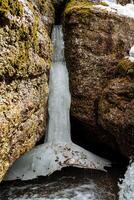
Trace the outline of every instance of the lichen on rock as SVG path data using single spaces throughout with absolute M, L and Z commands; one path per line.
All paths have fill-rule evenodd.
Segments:
M 114 9 L 109 11 L 108 6 L 97 3 L 93 3 L 86 0 L 71 0 L 67 5 L 64 14 L 64 24 L 65 46 L 65 54 L 70 76 L 70 87 L 72 98 L 71 115 L 80 122 L 82 122 L 88 134 L 89 140 L 94 139 L 98 142 L 106 144 L 114 148 L 119 147 L 121 151 L 124 155 L 129 157 L 131 149 L 125 153 L 118 140 L 116 134 L 112 134 L 109 127 L 105 129 L 103 122 L 101 124 L 99 118 L 101 111 L 99 104 L 100 100 L 104 93 L 102 92 L 108 87 L 112 80 L 115 82 L 116 90 L 119 88 L 129 93 L 127 88 L 133 88 L 133 64 L 125 57 L 129 57 L 129 52 L 134 43 L 134 19 L 120 15 Z M 134 127 L 132 126 L 133 122 L 128 122 L 130 114 L 132 120 L 134 111 L 127 115 L 125 108 L 122 112 L 122 116 L 127 117 L 125 125 L 130 131 L 134 132 Z M 127 102 L 128 107 L 133 107 L 133 99 L 123 101 L 123 96 L 119 98 L 119 103 L 125 107 Z M 119 134 L 123 136 L 124 132 L 123 126 Z M 109 93 L 114 96 L 114 90 L 110 89 Z M 115 109 L 119 110 L 116 106 L 116 102 L 115 101 Z M 116 126 L 113 125 L 113 129 L 115 128 L 116 133 Z M 130 149 L 132 144 L 128 144 Z M 131 133 L 131 140 L 133 137 Z M 114 115 L 112 120 L 114 121 Z

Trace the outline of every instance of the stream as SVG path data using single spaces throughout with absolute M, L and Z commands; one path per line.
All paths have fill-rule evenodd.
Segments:
M 107 173 L 99 171 L 90 170 L 74 168 L 65 168 L 60 171 L 55 173 L 48 177 L 42 177 L 34 180 L 28 181 L 14 181 L 2 183 L 0 189 L 0 200 L 116 200 L 118 196 L 118 188 L 117 183 L 119 178 L 124 172 L 120 170 L 121 169 L 116 167 L 111 170 Z

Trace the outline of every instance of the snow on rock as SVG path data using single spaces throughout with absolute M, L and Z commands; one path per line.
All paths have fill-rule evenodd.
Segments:
M 134 162 L 132 162 L 128 167 L 127 171 L 126 171 L 124 180 L 123 180 L 122 184 L 119 185 L 120 189 L 119 196 L 119 200 L 134 200 Z
M 124 6 L 120 4 L 115 3 L 114 1 L 107 0 L 103 1 L 109 6 L 97 5 L 94 7 L 98 7 L 98 8 L 107 10 L 109 12 L 114 12 L 118 14 L 118 15 L 125 16 L 129 18 L 133 18 L 134 20 L 134 4 L 128 4 Z
M 132 62 L 134 62 L 134 46 L 132 46 L 129 53 L 130 57 L 129 55 L 129 60 Z

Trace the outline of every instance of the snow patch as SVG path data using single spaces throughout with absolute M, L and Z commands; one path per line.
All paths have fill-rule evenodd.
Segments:
M 129 55 L 129 60 L 132 62 L 134 62 L 134 46 L 132 46 L 129 53 L 130 57 Z
M 110 12 L 114 12 L 121 16 L 125 16 L 129 18 L 133 18 L 134 20 L 134 4 L 128 4 L 124 6 L 123 6 L 120 4 L 118 4 L 112 1 L 104 0 L 106 1 L 102 1 L 104 2 L 109 6 L 97 5 L 95 7 L 106 10 L 106 11 Z
M 131 164 L 129 165 L 127 170 L 125 174 L 125 177 L 122 183 L 123 184 L 119 184 L 120 189 L 119 196 L 119 200 L 134 200 L 134 161 L 133 163 L 129 163 Z

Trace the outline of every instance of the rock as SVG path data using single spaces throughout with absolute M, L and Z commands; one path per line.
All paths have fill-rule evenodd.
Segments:
M 122 5 L 125 5 L 133 2 L 130 0 L 117 0 L 117 4 L 118 3 Z
M 100 4 L 102 5 L 94 4 L 86 0 L 72 0 L 67 6 L 64 15 L 65 50 L 67 65 L 69 70 L 70 76 L 70 87 L 72 98 L 71 115 L 83 123 L 88 129 L 89 138 L 94 137 L 97 141 L 102 142 L 115 147 L 117 144 L 115 138 L 116 136 L 109 132 L 102 131 L 102 123 L 101 127 L 98 119 L 100 113 L 98 106 L 101 97 L 104 89 L 109 83 L 109 81 L 119 76 L 118 64 L 124 57 L 128 55 L 130 49 L 134 43 L 134 37 L 133 33 L 134 29 L 134 19 L 125 17 L 117 14 L 115 10 L 109 10 L 109 7 L 103 3 Z M 124 83 L 127 81 L 124 77 Z M 132 104 L 128 101 L 129 106 Z
M 130 68 L 126 70 L 127 72 L 131 77 L 123 77 L 112 79 L 104 90 L 99 103 L 99 119 L 101 124 L 103 128 L 113 135 L 119 147 L 122 154 L 128 157 L 134 155 L 134 63 L 132 63 Z M 124 75 L 125 73 L 125 69 L 123 73 Z M 132 66 L 133 64 L 133 68 L 132 70 Z
M 52 28 L 53 23 L 54 25 L 55 17 L 55 10 L 53 4 L 53 0 L 47 0 L 43 1 L 37 0 L 33 0 L 33 1 L 37 6 L 37 8 L 41 14 L 41 18 L 43 22 L 44 22 L 49 33 L 50 34 L 52 30 L 51 30 Z
M 44 8 L 40 7 L 39 1 L 35 0 L 34 2 L 25 0 L 17 0 L 14 2 L 11 0 L 7 1 L 3 0 L 0 3 L 0 128 L 0 181 L 2 180 L 6 172 L 13 162 L 28 150 L 30 150 L 43 135 L 46 129 L 47 110 L 48 88 L 48 73 L 51 65 L 52 51 L 51 41 L 49 35 L 51 27 L 53 23 L 54 10 L 52 5 L 49 0 L 44 3 L 49 6 Z M 49 26 L 44 20 L 45 18 L 49 20 Z

